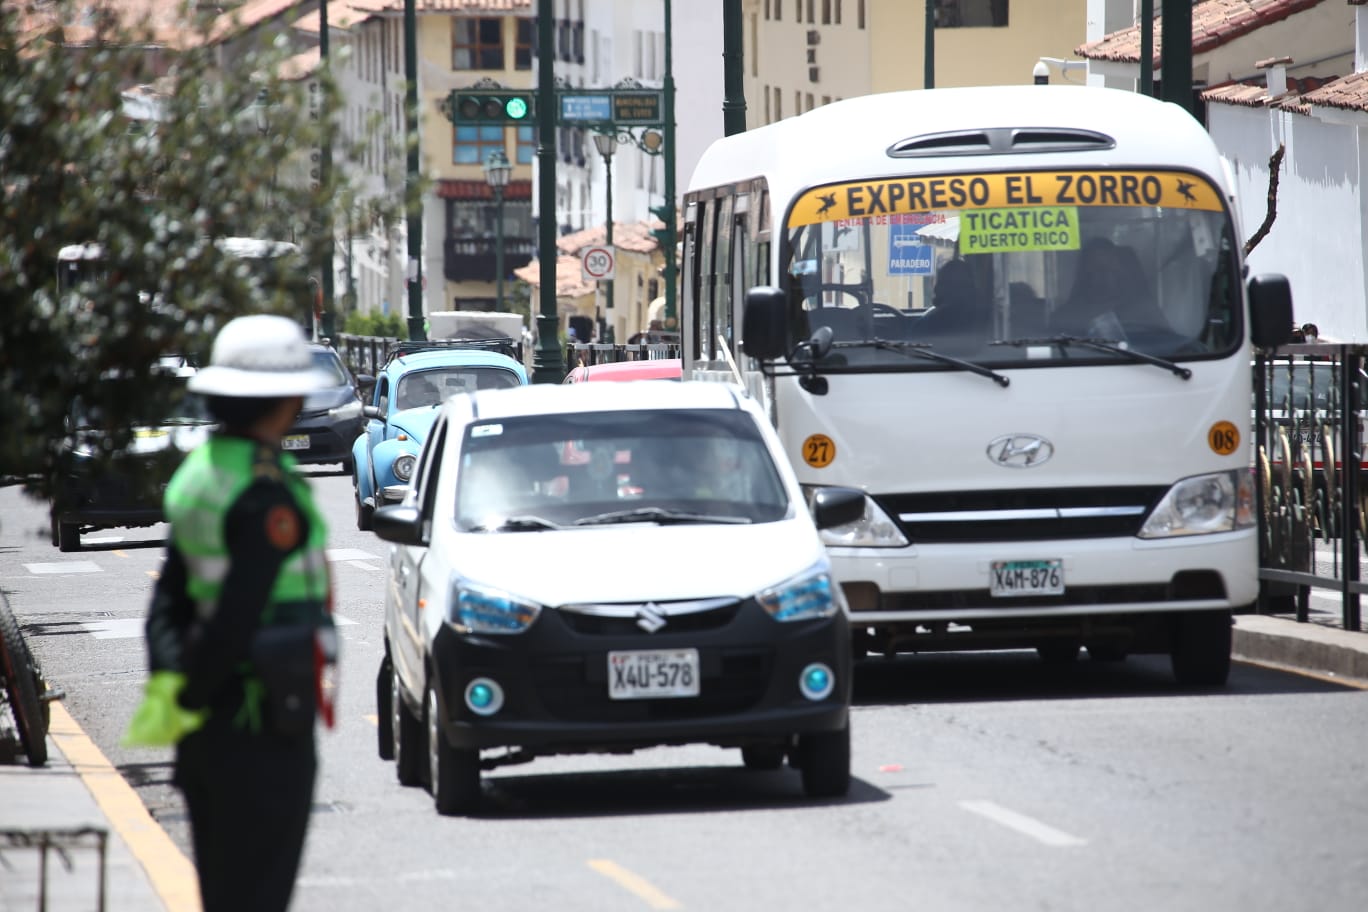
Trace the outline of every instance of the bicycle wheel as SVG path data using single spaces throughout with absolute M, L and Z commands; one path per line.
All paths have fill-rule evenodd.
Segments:
M 47 759 L 47 712 L 39 697 L 37 667 L 24 640 L 4 594 L 0 592 L 0 668 L 9 696 L 9 705 L 14 716 L 19 737 L 30 766 L 43 766 Z

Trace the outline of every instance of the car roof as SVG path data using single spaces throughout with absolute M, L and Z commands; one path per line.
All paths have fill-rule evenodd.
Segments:
M 581 381 L 624 381 L 631 380 L 680 378 L 682 371 L 682 359 L 655 359 L 649 360 L 615 362 L 585 366 L 580 376 Z
M 521 363 L 514 359 L 502 354 L 485 350 L 448 348 L 422 351 L 398 356 L 386 365 L 385 372 L 393 374 L 402 374 L 414 369 L 449 366 L 486 366 L 510 369 L 525 377 L 525 369 Z
M 668 383 L 538 384 L 510 389 L 488 390 L 454 396 L 448 400 L 446 407 L 462 417 L 480 421 L 506 418 L 599 412 L 674 409 L 748 409 L 742 392 L 730 384 L 715 382 Z

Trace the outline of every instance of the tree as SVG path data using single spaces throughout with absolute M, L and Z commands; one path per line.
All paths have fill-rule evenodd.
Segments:
M 176 352 L 206 361 L 213 335 L 228 319 L 245 313 L 272 312 L 308 320 L 308 272 L 322 262 L 328 202 L 346 191 L 339 179 L 324 185 L 301 164 L 302 181 L 291 179 L 292 167 L 335 138 L 336 87 L 323 71 L 299 75 L 297 53 L 282 36 L 231 56 L 204 38 L 223 23 L 182 5 L 175 13 L 176 32 L 167 33 L 160 9 L 146 21 L 122 21 L 113 2 L 99 7 L 93 27 L 75 26 L 88 3 L 59 0 L 49 5 L 0 0 L 0 371 L 0 413 L 7 421 L 0 443 L 0 478 L 23 478 L 31 491 L 42 496 L 59 459 L 65 423 L 74 400 L 97 419 L 111 452 L 125 444 L 137 419 L 160 409 L 148 380 L 161 356 Z M 74 243 L 97 243 L 102 251 L 96 274 L 68 291 L 57 287 L 58 251 Z M 266 262 L 227 254 L 222 238 L 251 236 L 296 242 L 303 257 Z M 131 87 L 157 85 L 151 118 L 125 117 Z

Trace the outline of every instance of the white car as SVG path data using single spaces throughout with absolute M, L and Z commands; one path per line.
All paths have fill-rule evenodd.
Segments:
M 479 807 L 482 769 L 558 753 L 625 752 L 656 745 L 706 743 L 741 749 L 747 767 L 774 769 L 789 758 L 809 796 L 838 796 L 848 790 L 851 653 L 843 596 L 833 579 L 816 526 L 843 525 L 863 515 L 863 494 L 839 487 L 817 491 L 809 507 L 771 429 L 754 401 L 725 384 L 645 381 L 621 384 L 542 385 L 457 395 L 446 401 L 425 443 L 412 487 L 402 503 L 376 510 L 373 530 L 392 546 L 386 593 L 385 654 L 378 682 L 381 757 L 395 760 L 400 782 L 413 786 L 427 779 L 439 813 L 470 813 Z

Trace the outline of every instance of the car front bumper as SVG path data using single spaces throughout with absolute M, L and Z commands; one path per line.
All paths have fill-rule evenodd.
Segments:
M 364 428 L 364 419 L 332 420 L 325 413 L 314 417 L 303 416 L 285 435 L 282 448 L 301 464 L 348 463 L 352 457 L 352 444 Z M 307 446 L 302 446 L 302 442 L 307 442 Z
M 695 616 L 692 631 L 648 633 L 636 629 L 631 618 L 597 618 L 546 609 L 526 633 L 511 635 L 464 635 L 444 624 L 432 643 L 442 726 L 448 742 L 458 748 L 520 747 L 539 754 L 627 750 L 666 744 L 703 743 L 731 746 L 778 741 L 800 733 L 841 730 L 847 723 L 851 684 L 849 632 L 845 616 L 789 623 L 776 623 L 752 600 L 742 600 L 726 622 L 709 627 Z M 620 700 L 609 698 L 609 651 L 696 648 L 699 654 L 700 692 L 697 697 Z M 465 688 L 475 677 L 496 681 L 504 691 L 504 706 L 492 716 L 478 716 L 465 704 Z M 800 672 L 812 662 L 822 662 L 834 671 L 835 684 L 830 694 L 819 701 L 805 698 L 798 687 Z

